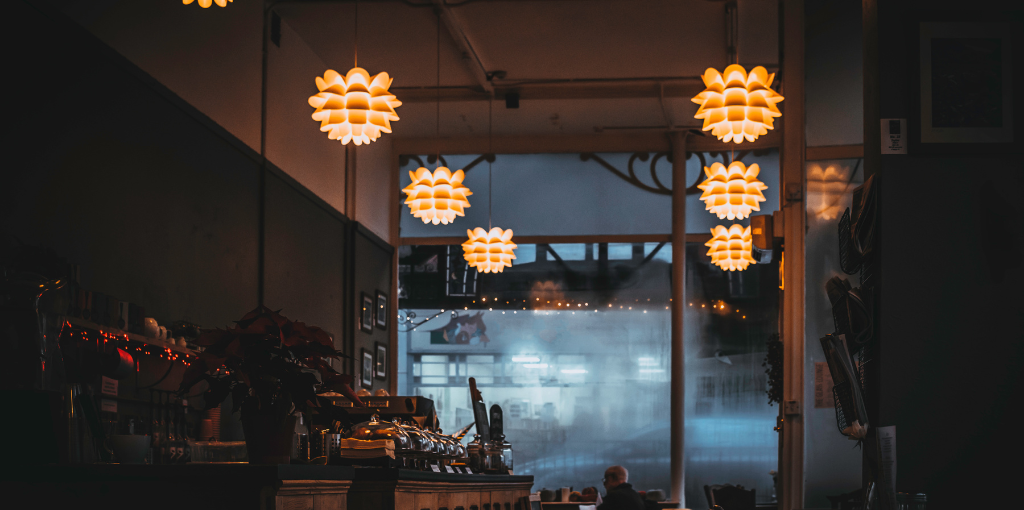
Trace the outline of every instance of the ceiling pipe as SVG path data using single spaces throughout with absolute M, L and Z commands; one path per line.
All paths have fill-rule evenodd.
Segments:
M 485 68 L 479 55 L 473 47 L 460 23 L 443 0 L 433 0 L 434 6 L 449 33 L 466 60 L 470 60 L 467 64 L 470 71 L 482 89 L 489 95 L 493 95 L 494 89 L 490 78 L 494 77 Z

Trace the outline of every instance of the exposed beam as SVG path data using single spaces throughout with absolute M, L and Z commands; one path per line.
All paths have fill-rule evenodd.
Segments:
M 688 100 L 704 90 L 704 86 L 700 78 L 665 78 L 610 79 L 606 80 L 568 80 L 505 82 L 497 81 L 489 82 L 496 97 L 501 97 L 510 92 L 520 93 L 520 100 L 583 99 L 611 99 L 644 98 L 658 99 L 661 95 L 661 87 L 664 86 L 664 98 L 684 98 Z M 436 87 L 393 87 L 389 89 L 404 103 L 432 103 L 436 101 L 450 102 L 486 101 L 491 97 L 490 93 L 471 86 L 448 86 Z
M 545 135 L 497 136 L 493 138 L 493 151 L 489 150 L 488 138 L 484 136 L 449 138 L 394 138 L 394 151 L 399 154 L 433 154 L 439 151 L 443 154 L 480 154 L 490 152 L 498 154 L 547 153 L 667 152 L 671 150 L 665 128 L 643 127 L 639 129 L 606 128 L 605 132 L 568 135 Z M 753 150 L 780 147 L 782 138 L 781 130 L 777 128 L 753 142 L 745 142 L 741 144 L 724 144 L 712 136 L 690 136 L 687 142 L 687 152 L 720 152 L 732 150 Z M 700 129 L 696 126 L 688 129 Z
M 671 242 L 671 234 L 653 234 L 651 235 L 588 235 L 566 236 L 517 236 L 512 240 L 517 244 L 562 244 L 573 243 L 577 244 L 592 243 L 650 243 Z M 466 237 L 406 237 L 400 239 L 400 245 L 459 245 L 466 241 Z M 686 234 L 685 238 L 687 243 L 704 243 L 711 239 L 711 234 Z
M 483 90 L 489 95 L 495 90 L 487 76 L 488 72 L 484 67 L 482 60 L 470 42 L 460 22 L 443 0 L 433 0 L 435 10 L 450 35 L 461 52 L 469 70 Z
M 783 116 L 786 120 L 781 151 L 781 200 L 784 219 L 784 275 L 785 287 L 781 292 L 782 311 L 781 336 L 784 348 L 783 417 L 781 424 L 780 479 L 781 493 L 778 507 L 785 510 L 804 508 L 804 367 L 805 363 L 804 312 L 804 244 L 806 211 L 803 200 L 805 143 L 804 78 L 805 74 L 804 59 L 804 0 L 782 0 L 782 52 L 781 59 L 784 88 Z
M 864 154 L 864 145 L 845 145 L 843 146 L 834 146 L 806 147 L 805 152 L 805 161 L 814 161 L 836 159 L 847 159 L 862 158 Z

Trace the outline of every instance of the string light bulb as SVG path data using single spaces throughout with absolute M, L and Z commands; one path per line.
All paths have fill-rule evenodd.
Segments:
M 344 77 L 332 69 L 327 70 L 322 78 L 316 76 L 316 84 L 319 92 L 308 99 L 309 105 L 316 108 L 311 118 L 321 122 L 320 131 L 328 133 L 329 140 L 338 140 L 344 145 L 352 142 L 356 145 L 368 144 L 377 140 L 382 133 L 392 133 L 391 122 L 400 120 L 394 109 L 403 104 L 388 90 L 393 80 L 385 71 L 371 77 L 365 69 L 354 66 Z
M 516 258 L 513 251 L 518 246 L 511 242 L 513 234 L 512 229 L 504 230 L 498 227 L 494 227 L 487 231 L 480 227 L 471 230 L 467 230 L 468 240 L 462 244 L 465 260 L 480 272 L 487 273 L 501 273 L 505 267 L 512 267 L 512 260 Z
M 226 7 L 228 2 L 233 2 L 233 0 L 198 0 L 198 4 L 203 8 L 209 8 L 214 3 L 220 7 Z M 184 5 L 190 5 L 197 0 L 182 0 Z
M 761 66 L 754 67 L 748 74 L 742 66 L 734 64 L 725 68 L 724 73 L 719 73 L 715 68 L 708 68 L 702 76 L 706 89 L 693 98 L 693 102 L 701 105 L 694 117 L 704 121 L 702 131 L 711 130 L 712 134 L 722 141 L 740 143 L 745 141 L 753 142 L 760 136 L 766 134 L 768 129 L 773 129 L 774 118 L 782 116 L 776 104 L 785 98 L 770 88 L 774 75 Z
M 723 270 L 734 271 L 741 271 L 746 269 L 748 265 L 757 263 L 752 256 L 752 242 L 751 229 L 738 224 L 734 224 L 728 228 L 719 225 L 711 229 L 712 239 L 704 244 L 710 248 L 707 254 L 711 257 L 712 263 L 718 266 Z
M 467 198 L 472 192 L 463 183 L 466 174 L 460 169 L 453 173 L 446 167 L 438 167 L 432 174 L 428 168 L 420 167 L 414 172 L 409 172 L 412 183 L 402 190 L 408 195 L 405 204 L 409 206 L 413 216 L 422 219 L 423 223 L 446 224 L 453 222 L 456 216 L 465 216 L 464 209 L 471 206 Z
M 727 168 L 723 163 L 716 162 L 709 167 L 704 167 L 707 179 L 697 186 L 704 192 L 699 199 L 705 202 L 706 210 L 717 215 L 719 219 L 743 219 L 749 217 L 752 211 L 760 211 L 759 202 L 767 201 L 762 192 L 768 187 L 757 178 L 760 170 L 758 164 L 753 164 L 748 167 L 738 161 L 732 161 Z

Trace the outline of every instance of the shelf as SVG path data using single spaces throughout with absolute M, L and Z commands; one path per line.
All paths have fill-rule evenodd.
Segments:
M 121 335 L 125 336 L 130 340 L 139 342 L 163 349 L 168 349 L 174 352 L 191 356 L 195 356 L 196 352 L 188 348 L 176 345 L 172 345 L 162 340 L 122 330 L 116 327 L 104 326 L 79 318 L 68 316 L 64 317 L 70 324 L 81 327 L 95 330 L 114 335 Z

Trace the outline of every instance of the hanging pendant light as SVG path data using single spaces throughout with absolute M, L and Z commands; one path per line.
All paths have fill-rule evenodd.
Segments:
M 464 209 L 471 206 L 466 198 L 473 193 L 463 184 L 465 175 L 462 169 L 458 170 L 453 174 L 447 167 L 440 166 L 432 174 L 428 168 L 420 167 L 414 172 L 408 172 L 413 182 L 402 191 L 408 195 L 405 204 L 409 206 L 413 216 L 422 219 L 423 223 L 446 224 L 453 222 L 456 216 L 464 216 Z
M 773 129 L 774 118 L 782 116 L 776 104 L 783 100 L 783 97 L 770 88 L 774 75 L 761 66 L 754 67 L 749 74 L 738 64 L 729 65 L 721 75 L 715 68 L 708 68 L 702 78 L 707 88 L 691 100 L 701 105 L 694 117 L 705 121 L 701 130 L 711 130 L 713 135 L 726 142 L 742 143 L 744 140 L 752 142 L 759 136 L 766 134 L 768 129 Z
M 467 231 L 468 240 L 462 244 L 465 260 L 480 272 L 487 273 L 501 273 L 505 267 L 512 267 L 511 261 L 516 258 L 513 251 L 518 246 L 511 242 L 513 234 L 512 229 L 503 230 L 494 226 L 489 232 L 480 227 Z
M 403 104 L 388 90 L 393 80 L 385 71 L 371 77 L 367 71 L 359 67 L 353 67 L 344 77 L 335 71 L 330 69 L 326 71 L 323 78 L 316 76 L 316 85 L 320 92 L 310 97 L 307 103 L 317 109 L 312 115 L 313 120 L 321 121 L 320 131 L 327 132 L 330 139 L 339 140 L 343 145 L 353 141 L 355 145 L 367 144 L 378 139 L 381 133 L 392 133 L 390 121 L 400 120 L 394 109 Z
M 757 263 L 752 256 L 752 239 L 750 226 L 744 227 L 738 224 L 733 224 L 729 228 L 719 225 L 711 230 L 713 238 L 704 244 L 710 248 L 706 255 L 711 256 L 712 262 L 723 270 L 734 271 L 741 271 L 746 269 L 748 265 Z
M 719 219 L 743 219 L 749 216 L 752 211 L 760 211 L 759 202 L 767 201 L 761 191 L 768 188 L 764 183 L 758 180 L 759 167 L 756 163 L 746 167 L 742 162 L 734 161 L 727 167 L 718 161 L 710 167 L 704 167 L 707 179 L 697 186 L 704 192 L 699 199 L 705 202 L 706 210 L 717 215 Z
M 208 8 L 214 3 L 220 7 L 226 7 L 228 2 L 233 2 L 233 0 L 198 0 L 198 4 L 203 8 Z M 182 0 L 184 5 L 190 5 L 197 0 Z
M 313 120 L 321 121 L 320 131 L 328 133 L 329 139 L 339 140 L 344 146 L 353 141 L 356 146 L 376 141 L 382 133 L 392 133 L 390 122 L 400 120 L 394 109 L 403 104 L 389 90 L 393 80 L 386 71 L 372 76 L 364 69 L 358 66 L 358 0 L 353 18 L 354 67 L 348 71 L 344 77 L 332 69 L 326 71 L 323 78 L 316 76 L 316 83 L 319 93 L 309 97 L 308 104 L 316 109 L 312 116 Z

